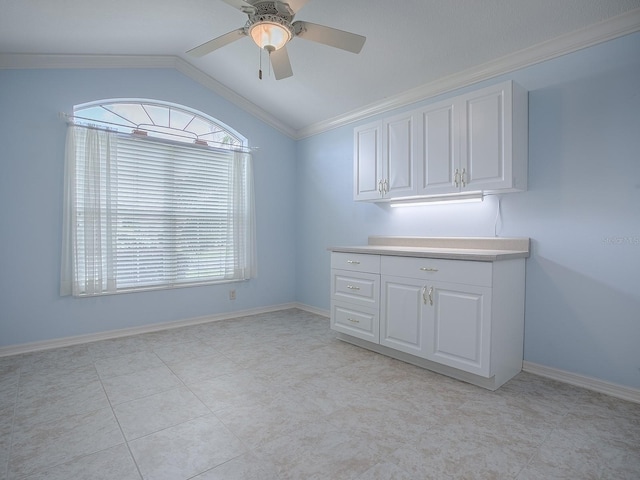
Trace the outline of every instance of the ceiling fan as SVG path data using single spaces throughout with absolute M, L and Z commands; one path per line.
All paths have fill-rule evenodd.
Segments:
M 366 41 L 366 37 L 325 26 L 304 21 L 293 21 L 295 14 L 305 5 L 308 0 L 289 0 L 289 3 L 277 0 L 222 0 L 226 3 L 248 15 L 248 19 L 245 26 L 204 43 L 188 51 L 187 54 L 197 57 L 203 56 L 246 36 L 250 36 L 258 46 L 268 52 L 276 81 L 293 75 L 286 45 L 292 38 L 298 37 L 355 53 L 359 53 Z

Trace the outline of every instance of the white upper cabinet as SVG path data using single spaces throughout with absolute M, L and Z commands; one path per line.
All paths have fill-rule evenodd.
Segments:
M 415 195 L 416 189 L 416 184 L 415 180 L 416 170 L 415 162 L 418 145 L 418 129 L 416 112 L 410 112 L 358 127 L 354 130 L 354 200 L 380 200 Z
M 458 188 L 454 185 L 456 169 L 459 169 L 459 144 L 458 140 L 459 124 L 459 119 L 457 115 L 458 106 L 450 101 L 445 101 L 427 107 L 419 111 L 420 143 L 419 158 L 417 162 L 417 194 L 422 195 L 447 194 L 457 192 Z
M 460 99 L 460 113 L 462 117 L 460 123 L 460 188 L 464 191 L 508 191 L 525 190 L 527 185 L 528 129 L 528 94 L 523 88 L 512 82 L 507 82 L 464 95 Z
M 381 201 L 400 198 L 472 192 L 496 193 L 527 190 L 528 126 L 528 94 L 522 87 L 510 81 L 482 89 L 360 127 L 355 129 L 354 169 L 355 199 Z
M 395 198 L 414 195 L 416 190 L 415 175 L 415 160 L 416 156 L 418 131 L 415 111 L 384 119 L 382 140 L 383 150 L 383 197 Z
M 373 200 L 380 199 L 382 194 L 381 180 L 382 178 L 382 141 L 381 137 L 382 129 L 382 122 L 374 122 L 369 124 L 363 125 L 355 128 L 354 133 L 354 199 L 359 200 Z

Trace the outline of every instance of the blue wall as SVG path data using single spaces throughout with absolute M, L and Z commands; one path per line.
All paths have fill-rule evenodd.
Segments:
M 531 236 L 533 252 L 527 262 L 525 360 L 640 389 L 640 94 L 640 34 L 634 34 L 479 84 L 480 86 L 511 78 L 529 90 L 529 191 L 502 196 L 502 219 L 495 225 L 498 199 L 490 196 L 483 204 L 438 206 L 397 209 L 352 201 L 352 124 L 295 142 L 174 70 L 0 70 L 0 347 L 273 305 L 295 301 L 321 309 L 329 309 L 329 245 L 366 243 L 368 235 L 492 236 Z M 114 97 L 154 98 L 186 105 L 216 117 L 244 135 L 260 150 L 255 154 L 258 227 L 259 279 L 234 285 L 239 295 L 234 303 L 227 299 L 229 284 L 83 299 L 61 298 L 58 293 L 65 124 L 57 117 L 59 111 L 69 112 L 74 104 Z
M 399 209 L 352 201 L 353 124 L 297 142 L 296 215 L 297 258 L 296 271 L 298 301 L 324 309 L 329 309 L 329 245 L 366 244 L 368 235 L 493 236 L 495 227 L 498 235 L 531 237 L 533 253 L 527 261 L 525 335 L 525 360 L 637 388 L 640 384 L 640 35 L 635 34 L 534 66 L 477 86 L 512 78 L 529 90 L 529 191 L 502 195 L 502 217 L 495 226 L 498 197 L 489 197 L 481 204 L 424 206 Z
M 294 208 L 294 142 L 192 80 L 172 69 L 144 70 L 101 69 L 97 70 L 5 70 L 0 72 L 0 346 L 12 345 L 164 322 L 280 304 L 294 301 Z M 247 282 L 79 299 L 59 296 L 64 143 L 67 125 L 57 116 L 59 112 L 71 112 L 74 105 L 94 100 L 125 97 L 159 99 L 188 106 L 217 118 L 249 139 L 252 146 L 260 147 L 254 155 L 258 250 L 258 278 Z M 227 299 L 230 287 L 237 289 L 237 299 L 233 302 Z

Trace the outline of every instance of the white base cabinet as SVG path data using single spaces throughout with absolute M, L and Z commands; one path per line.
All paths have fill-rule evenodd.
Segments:
M 334 252 L 332 256 L 332 291 L 331 328 L 342 334 L 339 338 L 493 390 L 517 374 L 522 369 L 524 320 L 524 258 L 501 260 L 492 262 L 438 259 L 385 255 L 359 255 Z M 363 267 L 364 260 L 358 257 L 373 257 L 366 262 L 374 267 Z M 378 284 L 380 290 L 378 296 L 374 291 Z M 367 342 L 354 342 L 353 337 Z
M 380 344 L 404 352 L 426 358 L 427 352 L 428 335 L 423 308 L 424 282 L 415 279 L 389 276 L 384 275 L 382 279 L 381 320 L 381 327 Z
M 470 285 L 436 283 L 430 287 L 433 305 L 427 304 L 425 319 L 427 329 L 432 335 L 428 345 L 426 358 L 462 370 L 487 377 L 491 376 L 491 324 L 492 288 Z
M 331 257 L 332 266 L 331 273 L 331 328 L 340 332 L 375 343 L 379 343 L 379 323 L 380 257 L 376 255 L 333 253 Z

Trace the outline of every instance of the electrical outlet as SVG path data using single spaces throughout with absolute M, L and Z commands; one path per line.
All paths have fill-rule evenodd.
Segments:
M 236 298 L 236 293 L 235 289 L 231 289 L 233 290 L 229 290 L 229 300 L 235 300 Z

